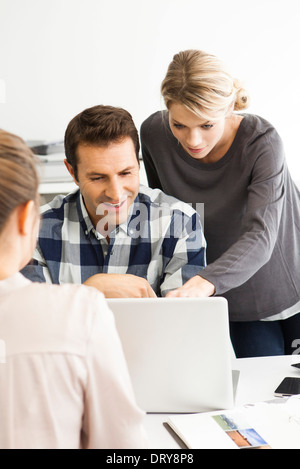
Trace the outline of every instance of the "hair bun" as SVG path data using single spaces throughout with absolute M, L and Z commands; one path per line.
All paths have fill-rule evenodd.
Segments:
M 240 80 L 234 80 L 234 86 L 236 90 L 236 95 L 234 107 L 234 110 L 239 111 L 239 110 L 243 110 L 249 107 L 250 103 L 250 96 L 248 92 L 239 81 Z

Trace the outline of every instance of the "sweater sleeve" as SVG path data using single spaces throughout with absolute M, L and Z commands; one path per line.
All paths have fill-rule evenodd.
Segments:
M 222 294 L 233 288 L 240 286 L 250 278 L 264 265 L 269 261 L 276 241 L 281 218 L 285 189 L 284 185 L 285 165 L 284 155 L 281 140 L 274 130 L 259 137 L 252 147 L 243 151 L 255 151 L 257 156 L 251 172 L 248 188 L 247 205 L 241 220 L 241 228 L 240 235 L 237 241 L 215 261 L 206 267 L 199 275 L 214 284 L 218 295 Z

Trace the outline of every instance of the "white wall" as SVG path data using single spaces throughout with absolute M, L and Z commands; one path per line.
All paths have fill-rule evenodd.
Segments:
M 74 115 L 89 106 L 100 103 L 122 106 L 131 112 L 138 127 L 149 114 L 163 107 L 159 92 L 160 84 L 174 53 L 187 48 L 198 48 L 216 54 L 228 64 L 233 74 L 244 81 L 252 96 L 252 104 L 249 111 L 262 115 L 276 126 L 283 138 L 290 168 L 295 179 L 300 179 L 300 118 L 299 114 L 300 96 L 300 0 L 215 0 L 211 2 L 198 0 L 0 0 L 0 104 L 0 127 L 17 133 L 26 139 L 62 139 L 67 123 Z

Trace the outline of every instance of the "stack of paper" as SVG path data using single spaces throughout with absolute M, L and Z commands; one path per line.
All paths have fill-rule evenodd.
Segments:
M 213 412 L 201 414 L 193 414 L 171 416 L 168 423 L 189 449 L 247 449 L 251 448 L 268 449 L 300 449 L 300 396 L 294 396 L 287 399 L 282 399 L 245 406 L 240 408 L 222 412 Z
M 42 156 L 44 155 L 38 155 L 40 162 L 38 166 L 39 174 L 41 183 L 58 182 L 72 182 L 73 180 L 66 167 L 64 163 L 65 155 L 62 153 L 55 153 L 57 154 Z

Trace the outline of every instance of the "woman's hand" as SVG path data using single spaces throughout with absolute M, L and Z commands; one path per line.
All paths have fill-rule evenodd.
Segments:
M 212 296 L 215 292 L 215 287 L 212 283 L 198 275 L 196 275 L 186 282 L 184 285 L 177 289 L 167 293 L 166 297 L 170 298 L 173 297 L 207 297 Z

